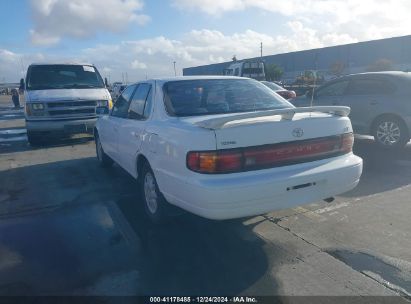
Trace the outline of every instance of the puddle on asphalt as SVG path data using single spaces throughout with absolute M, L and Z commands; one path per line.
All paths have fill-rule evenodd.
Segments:
M 372 277 L 392 289 L 405 293 L 409 296 L 411 296 L 411 282 L 410 278 L 411 274 L 407 274 L 397 267 L 389 264 L 374 256 L 369 254 L 358 252 L 353 252 L 345 250 L 337 250 L 333 251 L 326 251 L 332 256 L 340 260 L 355 270 L 367 275 L 370 276 L 370 272 L 378 276 L 373 275 Z

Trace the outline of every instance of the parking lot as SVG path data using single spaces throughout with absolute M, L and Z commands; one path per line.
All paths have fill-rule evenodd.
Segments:
M 46 146 L 33 148 L 28 145 L 25 133 L 23 110 L 11 109 L 10 96 L 0 96 L 0 295 L 196 295 L 274 295 L 379 296 L 386 295 L 411 297 L 411 145 L 400 151 L 392 152 L 377 150 L 370 139 L 358 138 L 354 151 L 364 159 L 365 164 L 363 177 L 358 187 L 351 192 L 339 195 L 333 203 L 321 202 L 246 219 L 223 221 L 210 221 L 184 213 L 162 226 L 152 226 L 145 217 L 136 182 L 118 166 L 108 169 L 100 168 L 95 158 L 94 138 L 85 136 L 52 141 Z

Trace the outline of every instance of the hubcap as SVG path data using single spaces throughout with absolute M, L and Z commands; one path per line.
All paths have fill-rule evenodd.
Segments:
M 158 208 L 158 204 L 157 200 L 158 198 L 156 188 L 155 180 L 152 174 L 153 173 L 148 172 L 145 177 L 144 182 L 144 187 L 145 197 L 147 204 L 148 210 L 149 208 L 150 213 L 154 214 L 156 213 Z
M 398 143 L 400 141 L 401 135 L 400 127 L 394 122 L 388 121 L 384 122 L 383 122 L 378 126 L 376 134 L 377 136 L 377 140 L 384 145 L 394 145 Z

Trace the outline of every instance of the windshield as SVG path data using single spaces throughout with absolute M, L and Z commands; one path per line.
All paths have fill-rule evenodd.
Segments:
M 78 89 L 97 88 L 104 88 L 104 82 L 95 67 L 87 65 L 39 65 L 37 66 L 31 66 L 28 71 L 27 80 L 27 90 L 34 90 L 57 89 L 69 89 L 74 88 Z
M 174 116 L 189 116 L 244 112 L 268 110 L 293 107 L 292 105 L 281 98 L 271 90 L 262 84 L 254 80 L 248 79 L 221 79 L 217 80 L 198 80 L 176 81 L 165 83 L 164 88 L 165 102 L 168 113 Z

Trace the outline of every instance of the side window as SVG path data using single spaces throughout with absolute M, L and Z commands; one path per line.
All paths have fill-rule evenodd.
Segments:
M 145 108 L 144 111 L 144 116 L 145 118 L 149 118 L 150 115 L 152 110 L 153 104 L 153 88 L 151 88 L 148 95 L 146 102 Z
M 317 97 L 334 96 L 339 96 L 343 95 L 348 85 L 348 81 L 340 81 L 323 87 L 318 90 L 316 94 Z
M 234 76 L 239 76 L 239 68 L 235 68 Z
M 127 116 L 128 110 L 130 103 L 130 99 L 136 87 L 136 85 L 132 85 L 132 86 L 127 87 L 119 97 L 116 102 L 113 108 L 111 116 L 115 117 L 126 118 Z
M 139 85 L 131 101 L 128 113 L 128 118 L 137 120 L 141 120 L 146 118 L 144 115 L 146 103 L 147 98 L 151 89 L 151 85 L 143 83 Z
M 388 95 L 393 93 L 395 89 L 393 85 L 389 82 L 377 79 L 359 79 L 351 81 L 347 91 L 347 95 Z

